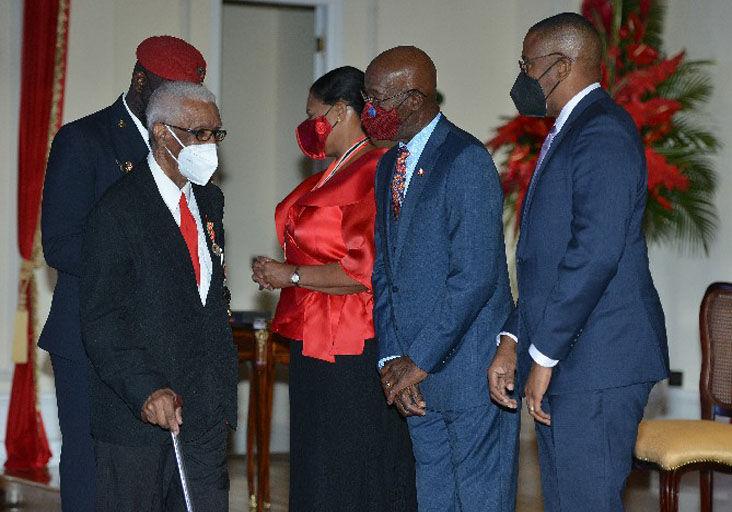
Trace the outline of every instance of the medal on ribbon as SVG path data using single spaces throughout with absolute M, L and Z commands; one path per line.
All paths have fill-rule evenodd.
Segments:
M 222 257 L 223 251 L 216 241 L 215 233 L 214 228 L 214 223 L 207 220 L 206 225 L 206 230 L 212 245 L 212 250 L 216 256 Z

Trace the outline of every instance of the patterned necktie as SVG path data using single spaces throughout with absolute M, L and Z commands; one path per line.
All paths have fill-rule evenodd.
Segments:
M 405 146 L 400 146 L 398 150 L 395 168 L 391 184 L 392 206 L 393 213 L 395 221 L 399 216 L 401 207 L 404 197 L 406 177 L 406 160 L 409 155 L 409 152 Z
M 182 193 L 179 201 L 180 213 L 180 230 L 189 252 L 195 275 L 197 285 L 200 285 L 200 264 L 198 254 L 198 235 L 197 226 L 192 214 L 188 206 L 185 194 Z

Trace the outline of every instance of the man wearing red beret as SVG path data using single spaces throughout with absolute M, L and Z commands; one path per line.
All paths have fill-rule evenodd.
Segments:
M 79 281 L 81 274 L 81 238 L 82 228 L 89 212 L 108 187 L 125 174 L 133 172 L 149 152 L 145 113 L 151 94 L 166 81 L 185 81 L 202 84 L 206 71 L 206 61 L 197 49 L 181 39 L 170 36 L 155 36 L 144 40 L 138 47 L 129 90 L 110 106 L 63 126 L 54 139 L 47 166 L 42 206 L 42 240 L 45 259 L 58 273 L 51 310 L 39 341 L 39 346 L 50 353 L 53 366 L 62 443 L 60 467 L 62 509 L 66 512 L 83 512 L 95 510 L 95 457 L 90 429 L 89 362 L 82 344 L 79 313 Z

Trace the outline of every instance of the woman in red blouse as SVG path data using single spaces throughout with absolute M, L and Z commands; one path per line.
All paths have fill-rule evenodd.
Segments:
M 374 258 L 374 223 L 375 213 L 374 180 L 377 163 L 385 150 L 374 147 L 361 128 L 363 73 L 352 67 L 341 67 L 328 73 L 312 84 L 307 101 L 307 118 L 296 130 L 297 141 L 306 157 L 314 159 L 334 158 L 326 170 L 307 178 L 277 206 L 275 213 L 277 235 L 284 252 L 284 263 L 260 256 L 253 265 L 253 279 L 266 289 L 282 289 L 272 327 L 275 332 L 292 340 L 290 368 L 290 510 L 294 512 L 329 511 L 399 512 L 417 510 L 413 453 L 405 423 L 394 408 L 386 405 L 379 381 L 372 315 L 371 277 Z

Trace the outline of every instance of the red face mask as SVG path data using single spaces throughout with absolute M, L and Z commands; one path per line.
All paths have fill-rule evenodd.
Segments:
M 367 102 L 361 114 L 361 121 L 364 129 L 371 138 L 378 140 L 396 140 L 401 123 L 398 114 L 398 108 L 395 107 L 390 110 L 386 110 L 380 106 L 374 106 L 371 102 Z
M 295 130 L 297 142 L 301 150 L 306 157 L 316 160 L 322 160 L 326 158 L 325 149 L 326 142 L 329 135 L 332 131 L 333 127 L 326 117 L 330 109 L 323 115 L 305 120 Z

